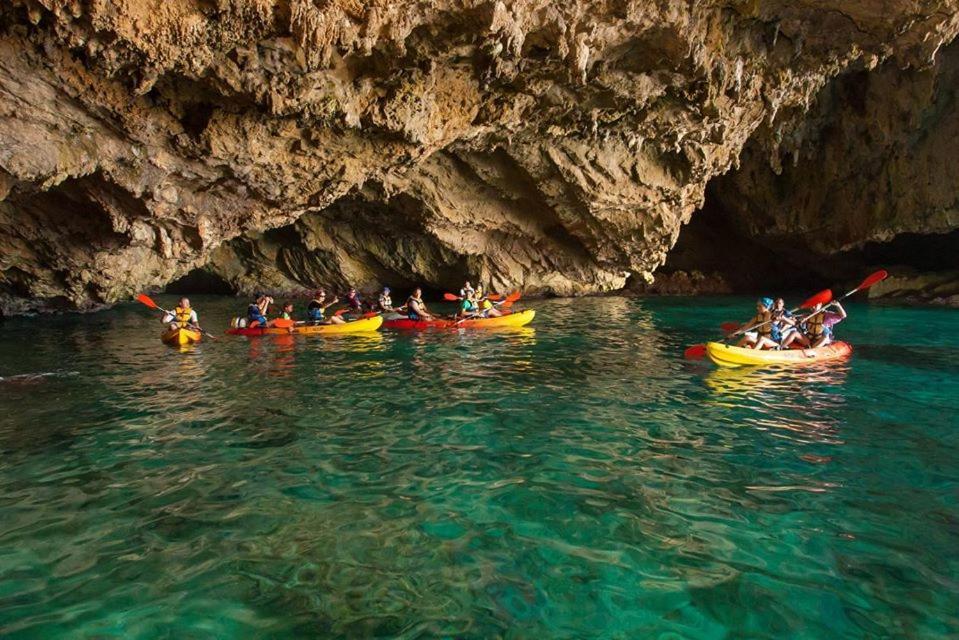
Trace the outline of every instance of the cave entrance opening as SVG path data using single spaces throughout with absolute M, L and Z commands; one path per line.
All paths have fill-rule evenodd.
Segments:
M 203 294 L 226 295 L 237 295 L 237 290 L 219 275 L 205 267 L 200 267 L 195 269 L 178 279 L 171 282 L 165 287 L 164 292 L 168 294 L 186 295 Z

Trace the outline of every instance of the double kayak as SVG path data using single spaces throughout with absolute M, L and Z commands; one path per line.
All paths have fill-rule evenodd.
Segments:
M 839 341 L 818 348 L 774 350 L 758 350 L 733 346 L 715 342 L 707 343 L 706 348 L 708 357 L 719 366 L 730 367 L 775 365 L 797 365 L 831 361 L 847 358 L 852 352 L 851 346 L 847 343 Z
M 161 334 L 161 341 L 166 344 L 173 345 L 187 345 L 201 341 L 202 334 L 198 331 L 186 328 L 169 329 Z
M 487 329 L 525 326 L 531 322 L 535 315 L 535 310 L 525 310 L 520 312 L 511 313 L 495 317 L 460 320 L 441 318 L 435 318 L 431 320 L 413 320 L 406 318 L 391 319 L 384 322 L 384 328 L 408 330 L 445 329 Z
M 235 328 L 228 329 L 226 333 L 230 335 L 252 336 L 275 335 L 332 335 L 373 332 L 379 329 L 383 323 L 383 319 L 380 315 L 368 318 L 363 318 L 341 324 L 299 325 L 291 327 L 269 327 Z

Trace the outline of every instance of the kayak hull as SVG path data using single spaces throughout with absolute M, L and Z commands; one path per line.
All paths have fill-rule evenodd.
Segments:
M 168 330 L 161 333 L 161 341 L 166 344 L 179 346 L 192 344 L 200 341 L 202 336 L 200 332 L 184 328 L 178 328 L 176 329 Z
M 531 323 L 535 316 L 535 310 L 526 310 L 497 317 L 472 319 L 460 321 L 446 319 L 420 320 L 416 321 L 405 318 L 388 320 L 383 323 L 385 328 L 405 330 L 450 329 L 488 329 L 514 327 L 521 327 Z
M 706 343 L 707 354 L 711 360 L 719 366 L 728 367 L 779 365 L 798 365 L 839 360 L 849 357 L 852 352 L 851 346 L 847 343 L 839 341 L 819 348 L 811 349 L 759 350 L 737 347 L 716 342 Z
M 380 315 L 370 318 L 365 318 L 341 324 L 300 325 L 289 328 L 268 327 L 264 328 L 257 327 L 251 328 L 232 328 L 225 332 L 230 335 L 252 336 L 275 335 L 290 335 L 291 331 L 295 335 L 336 335 L 371 332 L 377 331 L 383 323 L 383 319 Z

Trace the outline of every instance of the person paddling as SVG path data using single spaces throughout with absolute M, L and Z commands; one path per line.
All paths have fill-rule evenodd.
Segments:
M 163 324 L 167 324 L 171 330 L 188 327 L 200 330 L 197 314 L 195 310 L 191 308 L 190 300 L 186 297 L 182 297 L 172 313 L 165 314 L 162 320 Z
M 348 292 L 346 301 L 351 311 L 355 313 L 363 313 L 363 303 L 357 291 L 354 287 L 351 287 Z
M 475 298 L 475 293 L 471 291 L 462 298 L 457 316 L 461 318 L 465 318 L 474 317 L 478 315 L 480 311 L 479 306 L 474 298 Z
M 810 346 L 816 348 L 827 345 L 833 340 L 833 327 L 848 316 L 840 303 L 837 301 L 825 306 L 820 304 L 815 306 L 811 315 L 807 317 L 804 324 L 806 337 Z M 839 312 L 830 312 L 826 310 L 834 306 Z
M 395 310 L 391 297 L 391 289 L 387 286 L 384 287 L 378 298 L 377 302 L 379 311 L 385 313 L 394 312 Z
M 759 350 L 764 349 L 780 349 L 784 341 L 784 336 L 796 331 L 793 324 L 795 324 L 789 311 L 785 309 L 785 304 L 783 298 L 777 298 L 773 304 L 769 314 L 769 335 L 757 335 L 757 339 L 751 348 Z
M 459 294 L 461 298 L 472 297 L 475 291 L 470 281 L 466 281 L 463 286 L 460 290 Z
M 414 321 L 425 320 L 432 320 L 433 316 L 428 311 L 425 304 L 422 299 L 422 293 L 421 288 L 417 287 L 406 301 L 407 313 L 409 319 Z
M 308 305 L 307 311 L 309 324 L 315 325 L 326 324 L 342 324 L 346 322 L 338 316 L 333 316 L 328 319 L 325 318 L 326 309 L 338 302 L 338 298 L 334 297 L 331 302 L 326 303 L 326 294 L 324 290 L 320 289 L 314 295 L 312 300 Z
M 771 334 L 771 312 L 774 302 L 771 298 L 765 297 L 757 301 L 756 306 L 756 315 L 742 326 L 743 329 L 752 328 L 744 333 L 742 338 L 737 345 L 741 347 L 749 346 L 751 347 L 759 343 L 761 337 L 769 338 Z
M 480 316 L 485 318 L 492 317 L 501 317 L 503 314 L 488 297 L 484 294 L 482 289 L 478 287 L 477 292 L 477 305 Z
M 248 306 L 247 315 L 248 327 L 267 327 L 269 322 L 266 316 L 270 305 L 273 301 L 272 297 L 261 294 L 256 294 L 253 302 Z

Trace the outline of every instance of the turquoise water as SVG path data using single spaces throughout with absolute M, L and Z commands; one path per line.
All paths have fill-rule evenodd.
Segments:
M 857 349 L 851 362 L 821 369 L 723 371 L 679 358 L 684 346 L 714 331 L 720 322 L 749 316 L 749 300 L 605 299 L 531 302 L 539 312 L 532 329 L 484 333 L 380 334 L 364 337 L 224 338 L 181 351 L 160 344 L 157 318 L 135 303 L 94 315 L 7 320 L 0 344 L 0 636 L 7 638 L 505 637 L 510 638 L 927 638 L 959 634 L 959 312 L 853 306 L 841 332 Z M 194 299 L 206 327 L 222 329 L 240 302 L 225 298 Z

